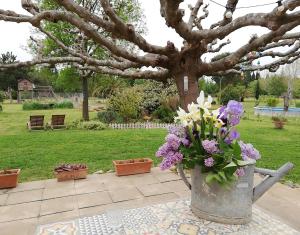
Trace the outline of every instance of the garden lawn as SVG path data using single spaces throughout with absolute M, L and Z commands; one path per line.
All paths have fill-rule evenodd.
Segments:
M 4 112 L 0 113 L 0 168 L 22 168 L 21 181 L 27 181 L 51 178 L 53 177 L 53 168 L 60 163 L 87 163 L 90 173 L 100 170 L 107 170 L 112 169 L 112 159 L 125 159 L 137 157 L 152 157 L 157 165 L 160 162 L 154 156 L 157 149 L 164 141 L 166 130 L 116 130 L 94 131 L 75 130 L 39 131 L 28 132 L 26 129 L 26 123 L 30 114 L 44 114 L 46 117 L 46 122 L 50 120 L 51 114 L 66 114 L 67 123 L 80 119 L 80 110 L 74 109 L 23 111 L 20 105 L 12 104 L 4 104 Z M 249 101 L 244 104 L 247 112 L 239 128 L 243 141 L 252 143 L 255 147 L 259 149 L 262 155 L 262 159 L 258 162 L 258 166 L 275 169 L 288 161 L 293 162 L 296 166 L 290 174 L 284 179 L 300 183 L 300 123 L 299 119 L 291 119 L 284 130 L 278 130 L 274 129 L 270 118 L 258 118 L 253 116 L 253 102 Z M 91 118 L 96 117 L 96 113 L 91 113 Z

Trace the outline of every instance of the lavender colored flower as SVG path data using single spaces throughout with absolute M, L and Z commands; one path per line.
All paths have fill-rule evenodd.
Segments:
M 258 150 L 254 148 L 252 144 L 247 144 L 241 141 L 239 141 L 239 144 L 241 148 L 241 153 L 243 160 L 248 161 L 246 160 L 252 159 L 257 160 L 261 158 L 260 154 Z
M 212 167 L 214 164 L 214 159 L 211 157 L 208 158 L 204 160 L 204 165 L 207 167 Z
M 238 168 L 235 173 L 237 173 L 235 174 L 239 177 L 241 177 L 245 175 L 245 171 L 244 168 Z
M 173 134 L 179 137 L 185 137 L 186 135 L 186 131 L 184 127 L 182 126 L 169 126 L 168 128 L 168 132 L 169 134 Z
M 170 148 L 174 150 L 178 150 L 179 146 L 180 146 L 181 142 L 180 138 L 174 134 L 168 134 L 166 137 L 166 141 Z
M 181 139 L 182 144 L 186 147 L 189 147 L 191 143 L 189 139 L 188 138 L 185 138 Z
M 240 134 L 235 130 L 231 130 L 231 131 L 227 137 L 226 137 L 224 141 L 229 145 L 230 144 L 235 140 L 240 138 Z
M 170 150 L 170 145 L 169 147 L 168 143 L 163 144 L 161 147 L 160 147 L 156 153 L 156 157 L 163 157 L 167 155 Z
M 178 163 L 182 161 L 183 157 L 183 155 L 181 153 L 177 152 L 170 151 L 164 158 L 161 164 L 160 163 L 160 168 L 163 170 L 169 169 L 169 168 Z
M 240 121 L 240 119 L 244 111 L 243 112 L 243 107 L 241 103 L 233 100 L 232 100 L 228 102 L 225 112 L 227 114 L 227 118 L 229 125 L 234 126 L 238 125 Z
M 217 141 L 213 140 L 204 140 L 203 142 L 202 140 L 202 145 L 206 152 L 210 154 L 213 154 L 218 152 L 219 150 L 217 146 L 218 142 L 217 144 Z

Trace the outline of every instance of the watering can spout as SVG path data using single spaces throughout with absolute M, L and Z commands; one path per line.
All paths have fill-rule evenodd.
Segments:
M 266 179 L 265 179 L 253 189 L 253 196 L 252 201 L 254 202 L 257 200 L 269 189 L 285 175 L 295 166 L 292 163 L 288 162 L 282 166 L 277 170 L 272 170 L 261 168 L 255 168 L 254 172 L 257 173 L 259 173 L 266 176 Z

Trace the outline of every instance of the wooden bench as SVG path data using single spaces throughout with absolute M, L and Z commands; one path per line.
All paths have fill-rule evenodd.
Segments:
M 51 122 L 50 121 L 49 125 L 51 128 L 52 129 L 59 129 L 66 128 L 65 121 L 65 115 L 52 115 Z
M 30 116 L 30 119 L 28 123 L 27 121 L 27 128 L 30 130 L 38 130 L 45 129 L 44 124 L 44 115 L 32 115 L 34 116 Z

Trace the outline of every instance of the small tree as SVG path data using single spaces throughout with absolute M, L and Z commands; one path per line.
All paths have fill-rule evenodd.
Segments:
M 257 80 L 255 86 L 255 97 L 258 102 L 260 95 L 260 84 L 259 80 Z

